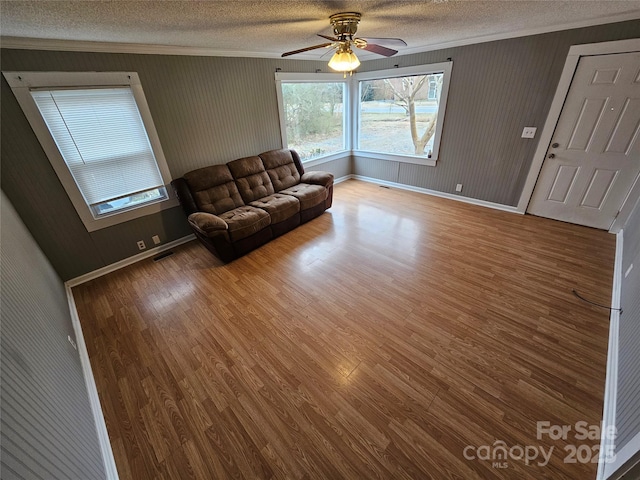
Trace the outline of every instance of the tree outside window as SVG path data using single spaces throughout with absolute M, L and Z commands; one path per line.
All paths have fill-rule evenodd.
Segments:
M 434 166 L 438 160 L 450 79 L 453 63 L 448 61 L 440 63 L 373 71 L 358 72 L 347 78 L 339 74 L 276 72 L 275 77 L 283 147 L 297 150 L 303 162 L 312 161 L 311 165 L 343 158 L 349 153 L 378 159 Z
M 378 152 L 429 157 L 433 148 L 444 75 L 442 72 L 424 75 L 417 75 L 360 81 L 360 110 L 359 149 Z
M 345 90 L 344 83 L 330 82 L 318 82 L 290 83 L 282 82 L 282 97 L 285 120 L 287 147 L 296 150 L 304 162 L 318 157 L 345 150 L 344 127 L 344 106 Z

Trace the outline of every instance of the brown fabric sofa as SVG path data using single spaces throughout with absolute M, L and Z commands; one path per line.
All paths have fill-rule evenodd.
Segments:
M 234 259 L 318 216 L 331 207 L 333 194 L 333 175 L 327 172 L 315 171 L 305 173 L 298 154 L 293 150 L 271 150 L 256 156 L 238 159 L 223 165 L 215 165 L 194 170 L 171 182 L 195 234 L 211 252 L 226 263 Z

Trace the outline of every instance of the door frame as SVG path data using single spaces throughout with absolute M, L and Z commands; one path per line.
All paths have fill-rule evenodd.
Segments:
M 545 123 L 540 136 L 530 169 L 517 206 L 517 212 L 524 214 L 527 210 L 548 150 L 573 79 L 580 57 L 585 56 L 601 55 L 621 53 L 628 53 L 640 51 L 640 38 L 624 40 L 571 46 Z M 610 227 L 609 232 L 616 233 L 621 230 L 629 216 L 635 203 L 640 199 L 640 182 L 637 178 L 634 184 L 622 205 L 620 212 Z

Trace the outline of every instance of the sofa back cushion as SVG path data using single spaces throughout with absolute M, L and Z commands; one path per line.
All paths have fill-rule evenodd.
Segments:
M 274 194 L 274 187 L 260 157 L 254 156 L 239 159 L 228 163 L 227 165 L 236 182 L 240 194 L 243 200 L 246 204 L 267 196 Z
M 292 154 L 290 150 L 282 149 L 284 150 L 273 150 L 259 155 L 270 178 L 276 193 L 277 192 L 293 186 L 300 182 L 300 174 L 295 164 Z
M 191 191 L 192 195 L 199 210 L 205 212 L 217 215 L 233 209 L 244 204 L 233 177 L 227 165 L 215 165 L 191 171 L 183 176 Z

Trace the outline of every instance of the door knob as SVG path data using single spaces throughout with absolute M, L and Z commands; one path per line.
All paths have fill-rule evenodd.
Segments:
M 551 159 L 555 158 L 555 154 L 552 153 L 548 155 L 548 158 Z

